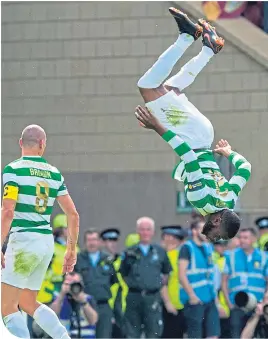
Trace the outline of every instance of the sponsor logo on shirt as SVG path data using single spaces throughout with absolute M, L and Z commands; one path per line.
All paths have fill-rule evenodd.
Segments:
M 196 191 L 202 189 L 202 183 L 201 181 L 198 181 L 190 183 L 188 185 L 188 191 Z

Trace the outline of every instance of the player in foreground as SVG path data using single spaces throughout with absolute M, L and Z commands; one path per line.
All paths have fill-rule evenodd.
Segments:
M 207 220 L 202 232 L 212 241 L 220 239 L 229 239 L 235 236 L 240 226 L 240 219 L 233 210 L 239 194 L 250 176 L 251 166 L 246 159 L 237 153 L 232 151 L 230 146 L 226 140 L 221 140 L 216 147 L 216 152 L 225 156 L 236 166 L 236 172 L 229 182 L 223 176 L 215 160 L 211 147 L 214 137 L 213 127 L 211 123 L 187 98 L 181 91 L 192 83 L 196 77 L 212 57 L 220 51 L 224 45 L 224 40 L 218 36 L 214 28 L 202 19 L 199 20 L 199 24 L 195 24 L 183 13 L 171 7 L 170 12 L 177 22 L 181 34 L 175 43 L 166 50 L 149 70 L 138 80 L 138 86 L 147 108 L 138 107 L 135 114 L 141 126 L 155 130 L 175 151 L 181 157 L 181 161 L 174 170 L 173 177 L 178 180 L 184 182 L 187 197 L 190 202 Z M 203 39 L 203 47 L 200 53 L 186 64 L 178 73 L 166 81 L 174 66 L 189 46 L 202 35 Z
M 68 219 L 68 232 L 67 249 L 64 260 L 63 273 L 72 272 L 76 261 L 76 246 L 79 230 L 79 217 L 73 202 L 64 183 L 64 179 L 58 169 L 47 163 L 42 156 L 46 146 L 46 133 L 40 126 L 30 125 L 23 130 L 20 142 L 20 146 L 22 150 L 22 157 L 6 166 L 3 173 L 4 190 L 1 215 L 1 241 L 2 247 L 10 230 L 10 235 L 6 254 L 1 256 L 2 272 L 1 294 L 2 298 L 1 306 L 3 321 L 10 332 L 18 338 L 31 338 L 26 323 L 20 309 L 34 318 L 36 322 L 50 337 L 60 339 L 69 339 L 66 329 L 59 321 L 55 313 L 48 307 L 35 301 L 54 251 L 54 242 L 50 222 L 50 218 L 55 200 L 57 200 Z

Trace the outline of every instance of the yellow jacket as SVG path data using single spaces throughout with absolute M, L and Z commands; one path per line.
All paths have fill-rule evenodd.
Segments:
M 126 299 L 128 292 L 128 287 L 124 280 L 123 279 L 121 273 L 119 273 L 119 271 L 121 263 L 121 259 L 119 256 L 114 262 L 113 264 L 116 272 L 117 272 L 117 278 L 119 282 L 112 285 L 111 288 L 111 292 L 112 296 L 109 300 L 109 304 L 112 309 L 114 309 L 116 299 L 119 288 L 120 286 L 122 289 L 121 300 L 122 310 L 124 314 L 126 307 Z
M 39 292 L 37 296 L 37 301 L 41 303 L 48 304 L 52 302 L 53 298 L 54 289 L 54 285 L 51 281 L 52 274 L 52 270 L 49 268 L 47 271 L 41 287 Z
M 178 310 L 179 310 L 183 309 L 183 305 L 180 301 L 180 293 L 179 272 L 178 261 L 179 253 L 179 249 L 175 249 L 167 252 L 172 268 L 172 272 L 170 274 L 168 282 L 168 292 L 170 300 L 173 306 Z
M 221 256 L 216 252 L 213 252 L 213 260 L 216 265 L 218 265 L 220 272 L 222 273 L 224 269 L 225 263 L 225 257 Z M 221 306 L 222 306 L 226 313 L 229 318 L 230 312 L 230 310 L 227 303 L 223 293 L 220 289 L 220 291 L 218 295 L 219 302 Z

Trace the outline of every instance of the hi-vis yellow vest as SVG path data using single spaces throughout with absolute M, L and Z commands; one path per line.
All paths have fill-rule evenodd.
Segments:
M 120 286 L 121 286 L 122 290 L 122 301 L 121 299 L 122 307 L 122 311 L 125 312 L 126 306 L 126 300 L 128 292 L 128 287 L 124 280 L 119 272 L 120 267 L 121 263 L 121 259 L 119 256 L 114 262 L 113 264 L 116 272 L 117 272 L 117 276 L 119 283 L 113 284 L 111 287 L 111 292 L 112 296 L 109 300 L 109 304 L 112 310 L 114 307 L 114 306 L 117 294 Z
M 172 267 L 172 271 L 170 274 L 168 282 L 168 292 L 170 300 L 173 306 L 178 310 L 179 310 L 183 309 L 183 305 L 180 301 L 180 292 L 179 275 L 178 260 L 179 254 L 179 250 L 177 249 L 173 249 L 175 250 L 168 251 L 167 254 L 169 258 Z
M 220 272 L 222 273 L 224 269 L 225 263 L 225 257 L 221 256 L 216 252 L 213 252 L 213 260 L 216 265 L 218 265 Z M 221 290 L 218 295 L 219 302 L 221 306 L 222 306 L 226 313 L 229 318 L 230 312 L 230 311 L 227 303 L 223 293 Z
M 55 242 L 54 247 L 54 255 L 51 267 L 53 272 L 53 274 L 51 280 L 54 283 L 59 283 L 63 281 L 63 277 L 62 268 L 63 270 L 64 257 L 66 250 L 66 245 L 58 244 L 60 243 Z M 79 248 L 77 246 L 77 252 L 79 252 Z
M 41 303 L 48 304 L 52 302 L 53 298 L 54 289 L 54 285 L 51 281 L 52 274 L 52 270 L 50 269 L 49 268 L 44 279 L 41 287 L 39 292 L 37 296 L 37 301 Z
M 264 233 L 260 238 L 258 244 L 260 249 L 264 251 L 268 251 L 268 233 Z

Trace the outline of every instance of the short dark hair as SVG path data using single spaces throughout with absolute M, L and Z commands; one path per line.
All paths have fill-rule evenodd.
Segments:
M 236 213 L 230 210 L 227 210 L 227 209 L 222 213 L 221 220 L 221 225 L 220 223 L 221 233 L 225 234 L 224 235 L 223 239 L 228 240 L 234 238 L 238 232 L 240 227 L 241 222 L 240 219 Z
M 95 232 L 98 236 L 99 238 L 100 236 L 100 235 L 98 231 L 96 229 L 92 228 L 90 229 L 88 229 L 84 234 L 84 241 L 86 241 L 88 235 L 95 234 Z
M 258 235 L 258 233 L 256 229 L 252 227 L 246 227 L 248 228 L 243 228 L 240 230 L 240 234 L 242 232 L 249 232 L 255 237 L 259 236 Z

